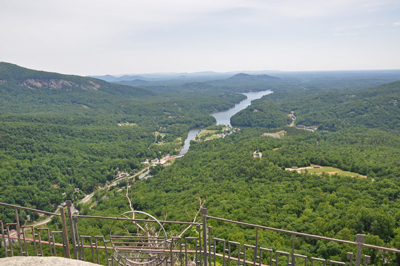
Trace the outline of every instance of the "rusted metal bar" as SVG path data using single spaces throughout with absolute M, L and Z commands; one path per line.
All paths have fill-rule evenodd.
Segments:
M 293 255 L 295 258 L 299 257 L 297 258 L 302 258 L 306 261 L 304 261 L 304 265 L 307 266 L 307 256 L 298 254 L 293 254 Z M 295 259 L 294 262 L 295 264 Z
M 104 237 L 100 236 L 95 236 L 95 243 L 96 251 L 97 263 L 100 264 L 99 258 L 98 245 L 98 238 L 103 238 L 103 243 L 104 241 Z
M 323 263 L 323 266 L 325 266 L 326 262 L 326 260 L 324 259 L 312 257 L 311 260 L 311 266 L 313 266 L 313 262 L 315 261 L 319 261 Z
M 371 257 L 367 255 L 365 255 L 364 258 L 364 266 L 365 266 L 370 263 L 370 259 Z
M 185 261 L 186 265 L 188 265 L 188 261 L 187 254 L 189 253 L 188 248 L 188 241 L 190 240 L 194 240 L 194 244 L 195 250 L 194 250 L 195 255 L 194 259 L 197 263 L 197 244 L 198 238 L 194 237 L 185 237 Z
M 353 260 L 353 253 L 352 252 L 348 252 L 347 254 L 347 258 L 349 261 L 349 266 L 352 266 Z
M 343 262 L 335 261 L 331 260 L 330 262 L 330 266 L 334 265 L 332 264 L 341 265 L 345 265 L 345 263 Z
M 217 217 L 209 216 L 207 216 L 208 219 L 212 219 L 231 223 L 248 226 L 256 228 L 264 229 L 269 230 L 286 233 L 293 234 L 297 236 L 302 236 L 319 239 L 322 240 L 327 240 L 341 243 L 354 245 L 358 245 L 358 243 L 349 241 L 342 240 L 331 238 L 314 235 L 302 233 L 291 231 L 280 229 L 269 227 L 251 224 L 249 223 L 240 222 Z
M 78 259 L 77 255 L 76 242 L 74 228 L 72 214 L 71 208 L 72 206 L 72 202 L 71 200 L 67 200 L 66 202 L 68 218 L 70 227 L 71 242 L 72 242 L 74 258 L 77 259 Z
M 64 253 L 64 257 L 67 258 L 71 258 L 69 242 L 68 234 L 68 230 L 66 220 L 64 208 L 63 206 L 59 206 L 58 208 L 59 208 L 61 216 L 63 233 Z
M 203 216 L 203 251 L 204 266 L 207 266 L 207 231 L 207 208 L 203 208 L 202 207 L 201 212 Z M 359 266 L 358 264 L 357 266 Z
M 95 216 L 87 215 L 74 215 L 74 217 L 85 218 L 99 219 L 118 220 L 124 220 L 140 222 L 157 222 L 156 220 L 137 219 L 126 218 L 114 217 Z M 201 225 L 201 223 L 189 222 L 171 221 L 166 221 L 160 220 L 158 222 L 162 223 L 173 224 L 192 225 Z
M 41 253 L 37 255 L 39 256 L 43 256 L 43 251 L 41 237 L 40 231 L 44 229 L 42 228 L 38 228 L 37 231 L 38 231 L 38 235 L 39 243 L 40 251 Z M 48 230 L 47 227 L 46 229 Z
M 292 254 L 291 252 L 292 259 L 292 263 L 291 261 L 292 266 L 296 265 L 295 264 L 295 255 L 294 257 L 295 251 L 295 239 L 296 235 L 294 234 L 293 233 L 292 242 Z
M 14 208 L 15 212 L 16 220 L 16 228 L 18 239 L 19 246 L 20 250 L 20 254 L 21 256 L 23 255 L 23 251 L 22 247 L 21 238 L 20 239 L 21 233 L 19 219 L 18 209 L 16 208 Z
M 212 246 L 211 233 L 212 235 L 212 227 L 210 226 L 208 226 L 208 249 L 209 265 L 211 266 L 212 264 L 211 250 Z
M 217 252 L 216 248 L 217 246 L 217 242 L 222 242 L 223 244 L 223 256 L 222 254 L 223 260 L 223 266 L 225 266 L 225 240 L 223 239 L 215 238 L 213 239 L 214 243 L 214 265 L 216 265 L 216 260 Z
M 53 231 L 52 234 L 53 242 L 54 256 L 57 256 L 56 245 L 57 247 L 55 240 L 55 234 L 60 234 L 62 238 L 62 243 L 64 243 L 63 235 L 63 231 Z M 65 258 L 65 253 L 63 254 L 64 256 Z M 64 247 L 64 244 L 61 245 Z
M 281 251 L 276 251 L 276 266 L 278 266 L 278 261 L 279 255 L 282 255 L 287 256 L 287 260 L 286 264 L 289 265 L 291 264 L 289 263 L 290 257 L 290 253 Z
M 19 209 L 32 211 L 45 214 L 57 216 L 61 216 L 58 214 L 54 213 L 40 210 L 24 207 L 16 205 L 9 204 L 0 202 L 0 205 L 10 207 Z
M 240 261 L 241 255 L 240 257 L 241 249 L 241 244 L 239 242 L 229 241 L 228 242 L 228 266 L 230 266 L 231 256 L 231 244 L 239 246 L 238 247 L 238 256 L 237 260 L 238 262 L 238 266 L 240 265 Z
M 36 236 L 38 236 L 34 233 L 34 229 L 32 232 L 32 238 L 34 245 L 35 255 L 38 256 L 38 252 L 36 242 Z
M 39 243 L 41 254 L 38 256 L 43 256 L 43 252 L 42 241 L 40 232 L 42 231 L 46 231 L 47 232 L 48 240 L 50 254 L 52 257 L 53 253 L 51 245 L 51 242 L 50 233 L 48 228 L 38 228 L 38 233 Z
M 3 221 L 0 221 L 0 225 L 1 225 L 0 227 L 2 239 L 3 241 L 3 245 L 5 250 L 5 254 L 7 258 L 8 257 L 7 250 L 6 241 L 4 233 L 4 230 Z M 7 240 L 10 241 L 10 239 Z
M 14 254 L 13 253 L 12 240 L 10 234 L 9 226 L 13 226 L 15 225 L 16 227 L 16 223 L 7 223 L 6 226 L 7 233 L 9 245 L 10 247 L 9 251 L 11 255 L 11 258 Z
M 173 252 L 172 254 L 173 244 L 174 238 L 172 238 L 170 242 L 170 260 L 166 262 L 169 262 L 171 266 L 173 265 Z
M 182 246 L 185 244 L 182 244 L 182 240 L 180 237 L 179 251 L 180 265 L 183 265 L 183 261 L 182 250 Z
M 78 254 L 78 259 L 81 260 L 83 259 L 82 252 L 83 247 L 83 243 L 80 242 L 81 240 L 79 236 L 78 225 L 78 217 L 76 216 L 72 217 L 74 218 L 75 229 L 76 235 L 77 248 Z
M 103 240 L 105 251 L 106 256 L 107 266 L 109 266 L 109 261 L 108 254 L 107 243 L 110 243 L 110 241 L 106 241 L 103 236 Z
M 356 266 L 360 266 L 361 264 L 362 249 L 363 243 L 365 240 L 365 236 L 360 234 L 357 234 L 356 239 L 357 243 L 358 241 L 357 253 L 356 262 Z
M 202 233 L 201 229 L 202 230 L 200 225 L 196 225 L 196 229 L 198 232 L 198 238 L 199 242 L 198 246 L 199 244 L 198 248 L 196 244 L 196 249 L 197 250 L 195 251 L 199 250 L 199 255 L 197 253 L 197 251 L 196 254 L 196 264 L 197 262 L 197 260 L 202 261 Z M 197 256 L 199 256 L 200 257 L 198 258 Z
M 258 259 L 258 232 L 259 228 L 256 228 L 256 242 L 254 252 L 254 261 L 253 266 L 257 265 L 256 264 L 256 260 Z
M 273 258 L 273 251 L 272 249 L 268 249 L 260 247 L 260 259 L 259 266 L 262 266 L 262 251 L 266 251 L 270 253 L 270 262 L 269 266 L 272 266 L 273 263 L 276 262 Z
M 26 231 L 25 228 L 27 228 L 31 229 L 33 237 L 34 237 L 34 227 L 31 225 L 26 225 L 21 227 L 22 231 L 22 234 L 25 248 L 25 252 L 24 252 L 26 256 L 29 256 L 29 254 L 27 246 L 26 234 L 25 231 Z M 36 243 L 33 244 L 36 246 Z
M 244 244 L 243 247 L 244 245 L 243 256 L 243 265 L 245 266 L 246 264 L 246 249 L 250 248 L 255 250 L 256 247 L 252 245 Z M 255 262 L 255 258 L 256 259 L 254 255 L 254 251 L 253 253 L 253 260 L 251 264 L 253 264 L 254 266 Z
M 216 256 L 222 258 L 223 258 L 223 254 L 221 254 L 217 253 Z M 237 263 L 238 259 L 233 257 L 231 259 L 232 261 L 236 261 Z M 252 264 L 252 261 L 247 261 L 246 259 L 245 263 L 248 264 Z M 271 266 L 269 265 L 263 264 L 259 264 L 259 266 Z
M 89 239 L 90 243 L 90 246 L 92 254 L 92 262 L 94 262 L 94 251 L 93 247 L 92 238 L 91 236 L 82 235 L 81 237 L 82 243 L 83 244 L 83 240 L 84 238 Z M 84 250 L 82 247 L 83 256 L 83 260 L 85 260 L 85 257 Z M 83 245 L 81 246 L 83 247 Z

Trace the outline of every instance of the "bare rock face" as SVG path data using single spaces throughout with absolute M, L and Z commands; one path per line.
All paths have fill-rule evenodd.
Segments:
M 40 88 L 61 89 L 67 87 L 67 91 L 69 86 L 69 88 L 75 87 L 79 87 L 85 90 L 98 90 L 99 87 L 100 89 L 100 85 L 89 80 L 89 84 L 85 85 L 81 84 L 81 85 L 76 84 L 75 82 L 63 80 L 64 79 L 52 79 L 48 80 L 38 79 L 28 79 L 18 84 L 19 86 L 28 88 L 33 89 Z
M 85 90 L 98 90 L 99 87 L 100 89 L 100 85 L 96 83 L 92 82 L 94 81 L 90 81 L 88 82 L 92 85 L 81 85 L 80 87 Z

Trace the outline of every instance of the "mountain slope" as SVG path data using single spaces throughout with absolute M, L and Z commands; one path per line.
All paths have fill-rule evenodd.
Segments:
M 263 74 L 259 75 L 251 75 L 243 73 L 239 73 L 229 78 L 231 80 L 279 80 L 280 78 L 275 77 Z
M 13 64 L 2 62 L 0 62 L 0 82 L 1 86 L 10 85 L 32 89 L 61 89 L 66 91 L 70 91 L 76 89 L 102 91 L 114 95 L 125 95 L 141 97 L 139 96 L 155 95 L 151 92 L 140 88 L 134 88 L 130 86 L 126 86 L 113 84 L 98 79 L 71 75 L 65 75 L 57 73 L 38 71 L 25 68 Z
M 213 85 L 232 86 L 255 86 L 279 84 L 284 84 L 287 82 L 280 78 L 267 75 L 263 74 L 257 75 L 251 75 L 243 73 L 240 73 L 223 80 L 216 80 L 208 82 L 209 83 Z
M 51 111 L 74 111 L 77 106 L 98 107 L 112 104 L 116 100 L 121 101 L 143 99 L 155 95 L 155 93 L 144 89 L 123 85 L 113 84 L 97 79 L 85 77 L 32 70 L 8 63 L 0 62 L 0 111 L 14 113 L 34 112 L 38 111 L 43 112 Z
M 236 114 L 232 118 L 232 124 L 236 126 L 271 127 L 267 125 L 273 125 L 272 127 L 282 126 L 291 122 L 291 118 L 287 121 L 281 121 L 277 118 L 283 118 L 293 111 L 296 118 L 295 125 L 316 126 L 321 130 L 336 131 L 346 128 L 357 127 L 378 128 L 385 131 L 396 130 L 400 130 L 400 81 L 398 81 L 368 88 L 360 88 L 349 90 L 319 90 L 311 88 L 287 92 L 276 92 L 272 95 L 257 101 L 255 104 Z

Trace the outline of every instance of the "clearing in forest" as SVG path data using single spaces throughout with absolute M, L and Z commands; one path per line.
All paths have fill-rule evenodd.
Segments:
M 286 131 L 283 130 L 275 133 L 263 133 L 262 136 L 264 136 L 276 138 L 280 138 L 284 136 L 286 132 Z
M 299 172 L 299 173 L 303 173 L 307 170 L 308 173 L 313 174 L 317 174 L 319 175 L 323 173 L 327 173 L 330 175 L 336 174 L 345 176 L 358 177 L 366 178 L 366 176 L 356 173 L 347 171 L 344 171 L 338 168 L 332 167 L 326 167 L 314 168 L 314 166 L 309 166 L 311 167 L 304 167 L 296 169 L 290 168 L 286 168 L 286 170 L 295 170 Z

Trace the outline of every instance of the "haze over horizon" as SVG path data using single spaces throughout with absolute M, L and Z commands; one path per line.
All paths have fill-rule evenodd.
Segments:
M 0 32 L 3 40 L 0 44 L 0 61 L 8 62 L 33 69 L 77 75 L 113 75 L 151 73 L 189 73 L 206 71 L 225 72 L 245 70 L 254 71 L 266 70 L 289 71 L 367 70 L 400 69 L 400 17 L 400 2 L 393 0 L 336 0 L 328 1 L 306 0 L 262 1 L 258 0 L 184 1 L 180 0 L 122 1 L 79 1 L 59 2 L 18 0 L 14 1 L 1 1 L 0 6 Z

